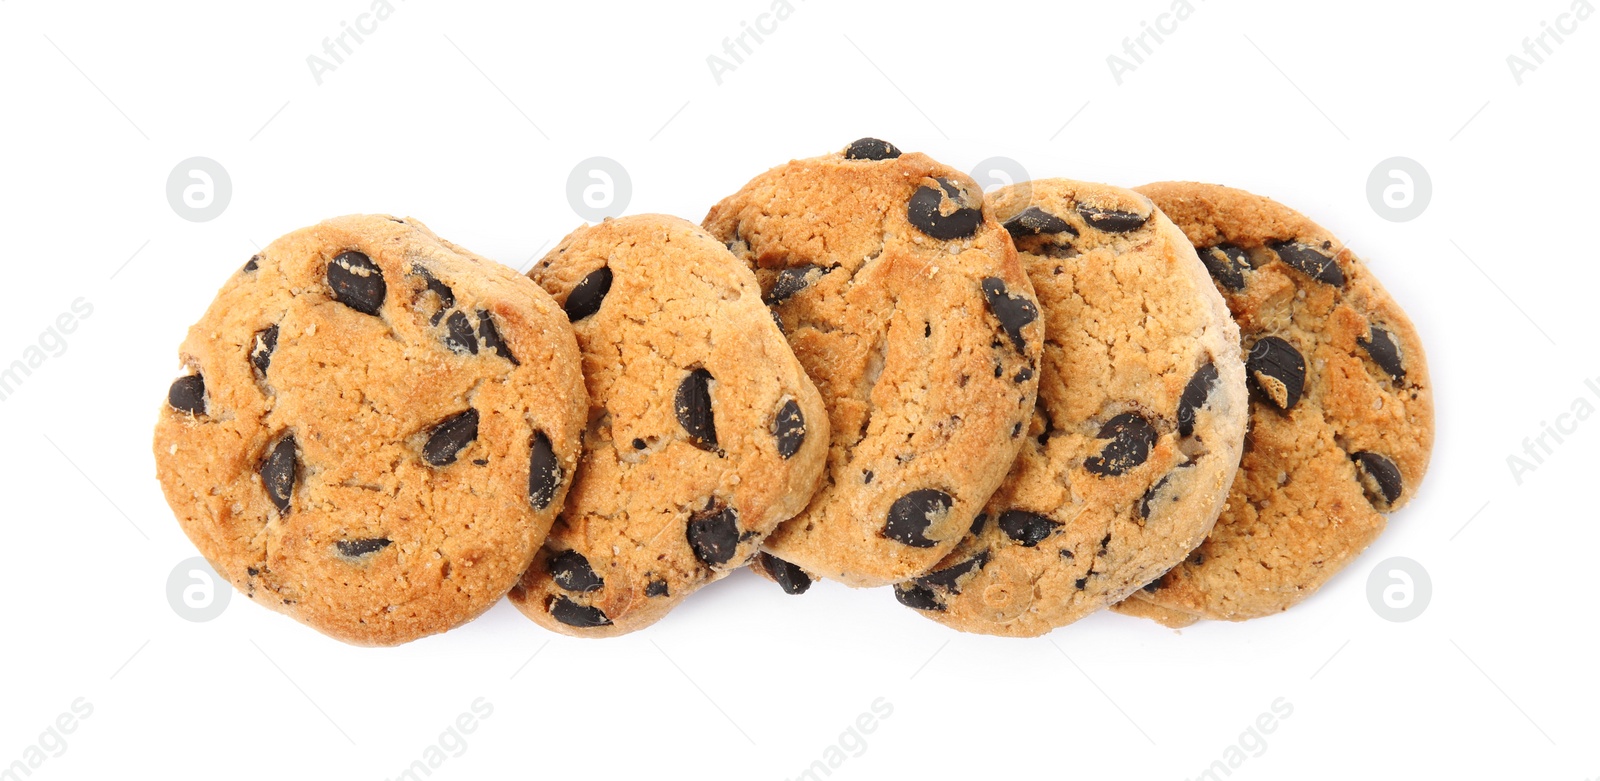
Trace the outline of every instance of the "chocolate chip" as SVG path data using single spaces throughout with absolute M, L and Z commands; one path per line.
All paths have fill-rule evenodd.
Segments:
M 1158 578 L 1142 587 L 1145 592 L 1150 593 L 1155 593 L 1162 587 L 1162 578 Z
M 458 354 L 469 354 L 476 355 L 479 349 L 472 325 L 468 318 L 463 312 L 455 311 L 450 314 L 446 321 L 447 332 L 444 337 L 445 344 L 452 351 Z
M 554 595 L 547 606 L 553 618 L 563 624 L 579 628 L 591 628 L 607 626 L 613 624 L 601 609 L 594 607 L 581 605 L 562 595 Z
M 531 505 L 537 510 L 543 510 L 550 506 L 563 480 L 564 473 L 547 435 L 541 431 L 535 431 L 533 437 L 531 451 L 528 490 L 528 494 Z
M 989 551 L 985 550 L 961 563 L 942 569 L 936 570 L 914 579 L 916 584 L 925 588 L 941 590 L 953 594 L 960 594 L 959 580 L 965 576 L 984 567 L 988 562 L 990 555 Z
M 337 541 L 336 545 L 339 555 L 348 558 L 360 558 L 382 550 L 392 544 L 388 538 L 366 538 L 368 539 L 344 540 Z
M 919 489 L 906 494 L 895 501 L 889 510 L 883 532 L 886 537 L 912 547 L 931 548 L 937 543 L 925 536 L 929 528 L 948 513 L 953 504 L 953 499 L 949 494 L 933 489 Z
M 875 477 L 875 473 L 871 470 L 863 470 L 863 484 L 871 484 Z
M 1150 517 L 1152 510 L 1152 505 L 1160 492 L 1168 483 L 1172 476 L 1172 472 L 1163 477 L 1144 493 L 1140 501 L 1139 508 L 1139 516 L 1141 520 L 1146 520 Z
M 454 463 L 457 459 L 459 452 L 471 444 L 478 436 L 479 412 L 475 409 L 469 409 L 445 419 L 433 428 L 422 450 L 423 459 L 433 467 L 442 467 Z
M 798 566 L 761 551 L 758 555 L 758 561 L 760 565 L 774 580 L 786 594 L 793 595 L 803 594 L 810 588 L 812 581 L 809 575 Z
M 844 158 L 848 160 L 883 160 L 897 158 L 903 153 L 891 143 L 878 139 L 867 137 L 852 142 L 844 151 Z
M 1378 325 L 1371 325 L 1368 339 L 1356 339 L 1373 360 L 1398 383 L 1403 382 L 1406 374 L 1398 341 L 1392 333 Z
M 1013 238 L 1019 238 L 1044 234 L 1057 234 L 1065 232 L 1075 236 L 1079 235 L 1077 230 L 1063 219 L 1037 207 L 1029 207 L 1007 221 L 1003 225 Z
M 1009 294 L 1005 282 L 997 277 L 987 277 L 982 282 L 982 287 L 988 307 L 993 315 L 999 320 L 1003 329 L 1018 352 L 1025 352 L 1027 344 L 1021 330 L 1038 318 L 1038 310 L 1036 304 L 1026 296 Z
M 612 271 L 606 266 L 587 274 L 570 292 L 566 300 L 565 309 L 570 321 L 575 322 L 592 315 L 599 310 L 612 284 Z
M 433 292 L 439 300 L 439 308 L 430 319 L 430 324 L 437 325 L 446 311 L 454 306 L 455 302 L 453 290 L 435 277 L 424 267 L 420 265 L 413 265 L 413 273 L 423 278 L 427 290 Z
M 380 268 L 363 253 L 353 250 L 342 253 L 329 262 L 326 275 L 335 299 L 353 309 L 369 315 L 376 315 L 386 298 L 386 284 Z
M 298 462 L 295 439 L 291 436 L 286 436 L 272 447 L 259 469 L 260 478 L 269 498 L 281 514 L 287 514 L 290 510 L 292 495 L 296 481 Z
M 709 509 L 692 515 L 686 530 L 687 540 L 696 558 L 706 565 L 714 568 L 727 564 L 735 554 L 740 540 L 737 512 L 732 507 L 714 506 Z
M 197 373 L 178 378 L 169 386 L 168 402 L 175 410 L 193 415 L 205 415 L 207 408 L 203 375 Z
M 983 221 L 982 208 L 972 204 L 972 200 L 962 187 L 948 179 L 936 178 L 939 188 L 920 186 L 908 202 L 907 218 L 912 225 L 925 234 L 936 239 L 947 240 L 971 237 L 976 234 Z M 950 214 L 941 214 L 940 207 L 947 197 L 956 207 Z
M 975 518 L 969 530 L 969 534 L 975 536 L 981 533 L 985 527 L 988 517 L 987 513 L 979 513 Z
M 907 607 L 919 610 L 943 612 L 946 608 L 933 591 L 914 582 L 907 582 L 894 585 L 894 595 L 898 602 Z
M 481 309 L 476 312 L 479 320 L 478 336 L 485 348 L 499 355 L 515 366 L 521 365 L 502 338 L 488 310 Z
M 834 267 L 826 267 L 815 265 L 801 265 L 782 269 L 777 273 L 771 290 L 762 298 L 767 305 L 777 305 L 807 288 L 823 275 L 832 271 Z
M 1286 340 L 1273 336 L 1267 336 L 1258 340 L 1251 349 L 1247 359 L 1247 371 L 1252 386 L 1262 395 L 1283 411 L 1291 410 L 1301 398 L 1306 376 L 1306 363 L 1300 352 Z
M 660 597 L 669 595 L 668 585 L 666 580 L 651 580 L 646 587 L 646 597 Z
M 1077 207 L 1078 214 L 1092 227 L 1103 232 L 1118 233 L 1128 232 L 1138 229 L 1148 221 L 1150 215 L 1141 215 L 1136 213 L 1098 208 L 1082 204 Z
M 247 273 L 256 271 L 258 268 L 258 262 L 261 256 L 257 254 L 248 259 L 242 268 L 242 271 Z
M 558 587 L 569 592 L 582 593 L 600 590 L 605 582 L 593 569 L 585 556 L 574 550 L 565 550 L 549 558 L 545 564 L 553 580 Z
M 1153 426 L 1141 415 L 1131 412 L 1118 415 L 1104 424 L 1096 438 L 1111 440 L 1098 455 L 1085 459 L 1085 468 L 1092 473 L 1102 476 L 1119 476 L 1144 463 L 1158 435 Z
M 1230 243 L 1225 243 L 1197 250 L 1199 257 L 1215 282 L 1227 290 L 1236 292 L 1244 289 L 1247 283 L 1243 273 L 1250 268 L 1248 256 L 1243 248 Z
M 1085 589 L 1088 581 L 1088 576 L 1080 578 L 1075 581 L 1075 588 L 1080 591 Z
M 1403 487 L 1402 476 L 1394 463 L 1383 455 L 1367 451 L 1355 452 L 1351 457 L 1358 468 L 1358 476 L 1368 499 L 1378 510 L 1388 510 L 1400 497 Z
M 785 332 L 785 324 L 779 312 L 775 309 L 769 309 L 769 312 L 774 323 L 780 332 Z
M 1032 379 L 1034 375 L 1033 368 L 1024 366 L 1013 377 L 1013 382 L 1017 384 L 1022 384 Z
M 1180 397 L 1177 412 L 1178 433 L 1184 437 L 1192 436 L 1195 427 L 1197 411 L 1205 406 L 1211 391 L 1218 382 L 1219 374 L 1215 365 L 1209 361 L 1200 368 L 1186 385 Z
M 1001 513 L 998 518 L 998 526 L 1008 537 L 1026 547 L 1034 547 L 1053 533 L 1061 524 L 1039 514 L 1027 511 L 1013 509 Z
M 789 459 L 797 453 L 803 444 L 806 432 L 804 416 L 797 402 L 793 399 L 788 399 L 777 412 L 770 430 L 777 441 L 778 454 L 784 459 Z
M 641 438 L 634 438 L 631 443 L 632 447 L 636 450 L 645 450 L 648 446 L 645 440 Z
M 1333 258 L 1323 253 L 1313 246 L 1298 242 L 1288 241 L 1275 241 L 1270 243 L 1271 247 L 1284 262 L 1318 281 L 1335 286 L 1343 286 L 1345 282 L 1344 274 Z
M 250 354 L 250 360 L 261 377 L 265 378 L 278 339 L 279 329 L 278 325 L 273 325 L 256 333 L 253 340 L 253 344 Z
M 698 368 L 689 373 L 680 383 L 675 394 L 675 414 L 678 421 L 694 445 L 700 449 L 715 452 L 718 444 L 709 385 L 713 378 L 709 371 L 703 368 Z

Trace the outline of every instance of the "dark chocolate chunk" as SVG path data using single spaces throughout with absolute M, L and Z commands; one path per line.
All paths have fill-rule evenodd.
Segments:
M 287 514 L 290 509 L 292 496 L 297 476 L 298 459 L 296 449 L 296 442 L 292 436 L 286 436 L 273 446 L 264 460 L 259 470 L 261 480 L 269 498 L 281 514 Z
M 1061 524 L 1039 514 L 1027 511 L 1013 509 L 1001 513 L 998 518 L 999 527 L 1008 537 L 1026 547 L 1034 547 L 1053 533 Z
M 1259 393 L 1285 412 L 1291 410 L 1301 398 L 1306 378 L 1306 363 L 1300 352 L 1286 340 L 1273 336 L 1266 336 L 1258 340 L 1252 347 L 1247 358 L 1247 373 L 1251 384 Z
M 919 489 L 906 494 L 895 501 L 889 510 L 883 532 L 886 537 L 912 547 L 925 548 L 935 547 L 936 542 L 926 537 L 927 530 L 953 507 L 953 498 L 944 492 L 933 489 Z
M 795 455 L 803 444 L 806 432 L 804 416 L 796 400 L 788 399 L 777 412 L 770 430 L 777 441 L 778 454 L 784 459 L 788 459 Z
M 566 300 L 565 309 L 570 321 L 575 322 L 592 315 L 599 310 L 612 284 L 612 271 L 606 266 L 587 274 L 570 292 Z
M 1005 282 L 997 277 L 987 277 L 982 282 L 982 289 L 990 311 L 1000 322 L 1002 327 L 1018 352 L 1025 352 L 1026 342 L 1021 330 L 1038 318 L 1038 310 L 1036 304 L 1026 296 L 1009 294 Z
M 1118 233 L 1128 232 L 1138 229 L 1148 221 L 1150 215 L 1141 215 L 1136 213 L 1105 209 L 1080 204 L 1077 208 L 1078 213 L 1092 227 L 1103 232 Z
M 696 558 L 708 566 L 715 568 L 727 564 L 735 554 L 741 538 L 737 512 L 732 507 L 714 506 L 709 509 L 692 515 L 686 529 L 687 541 Z
M 1368 499 L 1378 510 L 1387 510 L 1400 498 L 1403 488 L 1403 480 L 1398 468 L 1391 460 L 1380 454 L 1368 451 L 1355 452 L 1351 457 L 1358 469 L 1358 476 Z
M 1063 219 L 1037 207 L 1029 207 L 1005 222 L 1003 226 L 1015 238 L 1045 234 L 1051 235 L 1065 232 L 1077 237 L 1078 231 Z
M 441 467 L 449 465 L 455 462 L 460 451 L 470 445 L 477 437 L 479 421 L 478 410 L 469 408 L 436 424 L 422 450 L 423 459 L 432 466 Z
M 1153 502 L 1172 477 L 1172 473 L 1167 473 L 1142 495 L 1139 506 L 1139 516 L 1141 520 L 1146 520 L 1151 516 Z
M 1193 435 L 1197 411 L 1204 407 L 1212 389 L 1216 386 L 1219 378 L 1218 369 L 1210 360 L 1200 368 L 1186 385 L 1180 397 L 1177 413 L 1178 432 L 1180 436 L 1187 437 Z
M 547 606 L 553 618 L 563 624 L 580 628 L 591 628 L 608 626 L 612 623 L 601 609 L 591 606 L 581 605 L 563 595 L 554 595 Z
M 265 378 L 277 342 L 279 331 L 278 325 L 273 325 L 256 333 L 253 340 L 253 344 L 250 354 L 250 361 L 261 377 Z
M 703 368 L 697 368 L 689 373 L 680 383 L 675 394 L 675 412 L 677 420 L 694 445 L 700 449 L 716 452 L 718 443 L 709 385 L 713 378 L 709 371 Z
M 386 284 L 380 268 L 363 253 L 354 250 L 342 253 L 329 262 L 326 275 L 335 299 L 353 309 L 369 315 L 376 315 L 386 298 Z
M 798 566 L 761 551 L 757 556 L 761 566 L 774 580 L 786 594 L 793 595 L 803 594 L 810 588 L 812 581 L 809 575 Z
M 985 527 L 988 517 L 987 513 L 978 513 L 969 529 L 969 534 L 975 536 L 981 533 Z
M 1270 246 L 1285 263 L 1318 281 L 1328 284 L 1342 287 L 1345 282 L 1345 276 L 1333 257 L 1325 254 L 1313 246 L 1299 242 L 1289 241 L 1270 241 Z
M 925 234 L 936 239 L 947 240 L 966 238 L 975 235 L 983 222 L 982 210 L 962 187 L 949 179 L 937 178 L 939 188 L 920 186 L 908 202 L 907 217 L 911 224 Z M 947 198 L 957 207 L 948 214 L 941 213 L 940 206 Z
M 1096 437 L 1111 440 L 1100 453 L 1085 460 L 1085 468 L 1092 473 L 1102 476 L 1119 476 L 1144 463 L 1157 438 L 1157 432 L 1147 419 L 1136 413 L 1131 412 L 1118 415 L 1106 423 Z
M 552 447 L 551 441 L 543 431 L 535 431 L 533 437 L 531 451 L 528 494 L 531 505 L 537 510 L 546 509 L 552 503 L 564 477 L 564 471 Z
M 382 550 L 392 544 L 388 538 L 368 538 L 366 539 L 344 540 L 337 541 L 336 545 L 339 555 L 348 558 L 360 558 Z
M 935 570 L 913 580 L 916 584 L 925 588 L 940 590 L 953 594 L 960 594 L 959 580 L 968 574 L 981 569 L 987 564 L 990 554 L 986 549 L 963 562 L 943 569 Z
M 906 582 L 894 585 L 894 595 L 898 602 L 907 607 L 919 610 L 943 612 L 946 608 L 932 590 L 913 582 Z
M 669 595 L 668 583 L 664 580 L 657 579 L 649 582 L 646 587 L 646 597 L 660 597 Z
M 827 267 L 815 265 L 801 265 L 782 269 L 777 273 L 772 288 L 763 297 L 764 302 L 770 305 L 777 305 L 805 289 L 822 276 L 832 271 L 834 267 Z
M 258 262 L 261 256 L 257 254 L 248 259 L 242 268 L 242 271 L 247 273 L 256 271 L 258 268 Z
M 515 366 L 521 365 L 502 338 L 488 310 L 479 309 L 477 315 L 479 320 L 478 331 L 478 336 L 485 348 L 499 355 Z
M 1378 366 L 1388 373 L 1395 382 L 1403 382 L 1406 374 L 1397 338 L 1388 330 L 1376 325 L 1371 325 L 1368 339 L 1357 339 L 1358 343 L 1363 347 Z
M 903 153 L 891 143 L 876 138 L 864 137 L 853 142 L 844 150 L 844 157 L 848 160 L 870 160 L 874 161 L 898 158 Z
M 445 312 L 454 306 L 455 302 L 453 290 L 435 277 L 423 265 L 413 265 L 413 273 L 423 278 L 427 290 L 433 292 L 439 300 L 439 307 L 430 319 L 430 324 L 437 325 Z
M 472 325 L 466 314 L 460 311 L 455 311 L 450 314 L 446 321 L 447 332 L 444 338 L 445 343 L 449 349 L 459 354 L 469 354 L 476 355 L 479 349 Z
M 175 410 L 195 415 L 205 415 L 207 408 L 203 375 L 196 374 L 180 377 L 169 386 L 168 402 Z
M 604 584 L 603 578 L 596 573 L 585 556 L 574 550 L 565 550 L 549 558 L 545 564 L 553 580 L 558 587 L 569 592 L 582 593 L 600 590 Z
M 1243 290 L 1246 285 L 1244 272 L 1250 268 L 1248 255 L 1242 247 L 1229 243 L 1225 243 L 1197 250 L 1199 257 L 1215 282 L 1226 290 L 1236 292 Z

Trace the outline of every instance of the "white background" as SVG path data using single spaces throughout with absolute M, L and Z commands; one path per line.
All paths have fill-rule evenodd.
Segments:
M 1518 85 L 1505 61 L 1571 0 L 1494 4 L 1205 0 L 1118 86 L 1105 61 L 1170 3 L 878 3 L 805 0 L 718 85 L 706 61 L 771 2 L 494 4 L 406 0 L 318 86 L 305 61 L 370 2 L 72 4 L 0 1 L 0 265 L 4 274 L 0 367 L 18 358 L 80 296 L 94 312 L 0 407 L 4 529 L 0 550 L 0 765 L 17 760 L 81 696 L 94 710 L 32 777 L 394 778 L 481 696 L 494 711 L 432 778 L 796 778 L 881 696 L 894 710 L 830 779 L 1006 777 L 1185 779 L 1201 773 L 1280 697 L 1294 710 L 1230 778 L 1422 777 L 1580 779 L 1600 777 L 1592 565 L 1600 540 L 1594 498 L 1600 420 L 1588 420 L 1518 485 L 1505 460 L 1571 404 L 1600 373 L 1596 344 L 1595 133 L 1600 17 L 1586 20 Z M 379 211 L 420 217 L 443 236 L 519 268 L 580 222 L 565 196 L 568 172 L 591 155 L 618 160 L 632 176 L 631 213 L 661 211 L 699 220 L 710 205 L 768 166 L 833 150 L 869 134 L 964 168 L 997 154 L 1019 161 L 1029 173 L 1135 185 L 1162 178 L 1219 181 L 1273 196 L 1313 216 L 1360 252 L 1421 329 L 1436 386 L 1438 438 L 1429 479 L 1373 547 L 1315 597 L 1280 617 L 1176 631 L 1106 613 L 1032 641 L 960 635 L 898 606 L 887 589 L 857 592 L 826 583 L 795 599 L 744 571 L 703 591 L 654 628 L 615 640 L 581 641 L 547 634 L 504 603 L 463 629 L 394 649 L 349 648 L 236 596 L 217 620 L 190 624 L 167 604 L 168 573 L 194 554 L 154 481 L 148 440 L 185 332 L 226 277 L 273 237 L 332 215 Z M 169 171 L 189 156 L 212 157 L 229 171 L 234 194 L 222 216 L 199 224 L 179 218 L 164 194 Z M 1366 178 L 1381 159 L 1410 156 L 1431 172 L 1433 202 L 1412 222 L 1386 222 L 1367 202 Z M 1389 556 L 1412 557 L 1432 575 L 1433 599 L 1419 619 L 1391 624 L 1368 606 L 1367 576 Z

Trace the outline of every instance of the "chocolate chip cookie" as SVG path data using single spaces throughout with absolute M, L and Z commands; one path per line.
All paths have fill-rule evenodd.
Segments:
M 476 617 L 505 595 L 528 565 L 564 500 L 577 458 L 587 405 L 577 345 L 562 309 L 531 280 L 443 241 L 417 222 L 382 216 L 346 216 L 288 234 L 270 244 L 230 278 L 179 349 L 186 374 L 171 384 L 154 433 L 157 477 L 184 531 L 221 575 L 247 596 L 343 641 L 366 645 L 392 645 L 449 629 Z
M 1133 596 L 1171 611 L 1209 619 L 1243 620 L 1280 612 L 1309 596 L 1364 550 L 1385 526 L 1385 516 L 1413 498 L 1428 464 L 1434 433 L 1431 387 L 1422 345 L 1409 319 L 1355 254 L 1313 221 L 1268 198 L 1221 186 L 1191 183 L 1160 183 L 1138 188 L 1168 214 L 1193 243 L 1240 327 L 1251 395 L 1250 429 L 1238 477 L 1213 532 L 1186 561 Z
M 821 479 L 829 444 L 827 414 L 820 397 L 764 305 L 754 274 L 718 241 L 690 222 L 656 214 L 610 220 L 572 232 L 529 275 L 563 304 L 577 334 L 590 400 L 584 453 L 567 505 L 533 564 L 510 596 L 519 609 L 540 625 L 576 637 L 622 635 L 654 623 L 695 590 L 747 563 L 773 528 L 803 509 Z
M 876 139 L 861 139 L 839 153 L 787 163 L 763 174 L 711 209 L 704 225 L 756 271 L 766 301 L 828 406 L 832 428 L 826 482 L 806 510 L 781 526 L 765 544 L 769 553 L 810 573 L 855 586 L 887 585 L 921 573 L 938 562 L 963 536 L 1021 446 L 1036 392 L 1043 330 L 1033 292 L 1008 235 L 983 202 L 981 189 L 962 172 Z
M 1013 237 L 1039 300 L 1046 334 L 1038 400 L 1021 452 L 970 534 L 933 571 L 895 586 L 896 598 L 934 620 L 965 631 L 1006 636 L 1038 636 L 1115 603 L 1182 560 L 1210 532 L 1237 469 L 1246 420 L 1247 392 L 1237 328 L 1189 241 L 1146 197 L 1122 188 L 1052 178 L 1003 188 L 988 197 L 995 213 Z

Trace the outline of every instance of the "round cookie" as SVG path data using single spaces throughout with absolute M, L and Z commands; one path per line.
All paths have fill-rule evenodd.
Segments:
M 767 552 L 812 574 L 859 587 L 891 584 L 929 569 L 961 539 L 1014 458 L 1033 406 L 1043 329 L 1031 287 L 1009 238 L 982 200 L 982 191 L 968 176 L 918 153 L 904 154 L 883 141 L 862 138 L 840 153 L 788 163 L 764 173 L 712 208 L 703 224 L 755 270 L 768 303 L 828 406 L 832 430 L 826 481 L 806 510 L 781 526 L 766 542 Z
M 1251 425 L 1240 470 L 1214 531 L 1189 559 L 1133 596 L 1172 611 L 1210 619 L 1242 620 L 1281 612 L 1313 593 L 1368 546 L 1385 526 L 1385 514 L 1401 507 L 1413 497 L 1426 469 L 1433 441 L 1433 407 L 1426 360 L 1414 326 L 1357 256 L 1313 221 L 1265 197 L 1222 186 L 1191 183 L 1160 183 L 1138 188 L 1167 213 L 1195 245 L 1240 327 L 1252 396 Z
M 182 528 L 220 575 L 252 599 L 350 644 L 393 645 L 449 629 L 478 616 L 503 597 L 526 568 L 562 504 L 577 458 L 586 404 L 577 345 L 562 310 L 532 281 L 437 238 L 418 222 L 382 216 L 346 216 L 288 234 L 269 245 L 229 279 L 180 348 L 187 374 L 172 384 L 154 432 L 157 477 Z
M 672 217 L 642 214 L 575 230 L 529 274 L 564 306 L 577 333 L 590 400 L 584 453 L 565 507 L 547 541 L 509 598 L 524 614 L 548 629 L 579 637 L 615 636 L 649 626 L 699 587 L 721 578 L 751 559 L 771 529 L 803 509 L 821 479 L 828 448 L 828 421 L 821 399 L 762 302 L 754 274 L 717 241 L 691 223 Z
M 933 571 L 895 586 L 898 601 L 943 624 L 968 632 L 1021 637 L 1041 635 L 1115 603 L 1181 561 L 1209 533 L 1236 473 L 1246 422 L 1247 395 L 1237 327 L 1188 240 L 1146 197 L 1126 189 L 1052 178 L 1005 187 L 988 196 L 995 213 L 1011 233 L 1038 297 L 1046 334 L 1037 405 L 1022 450 L 973 531 Z

